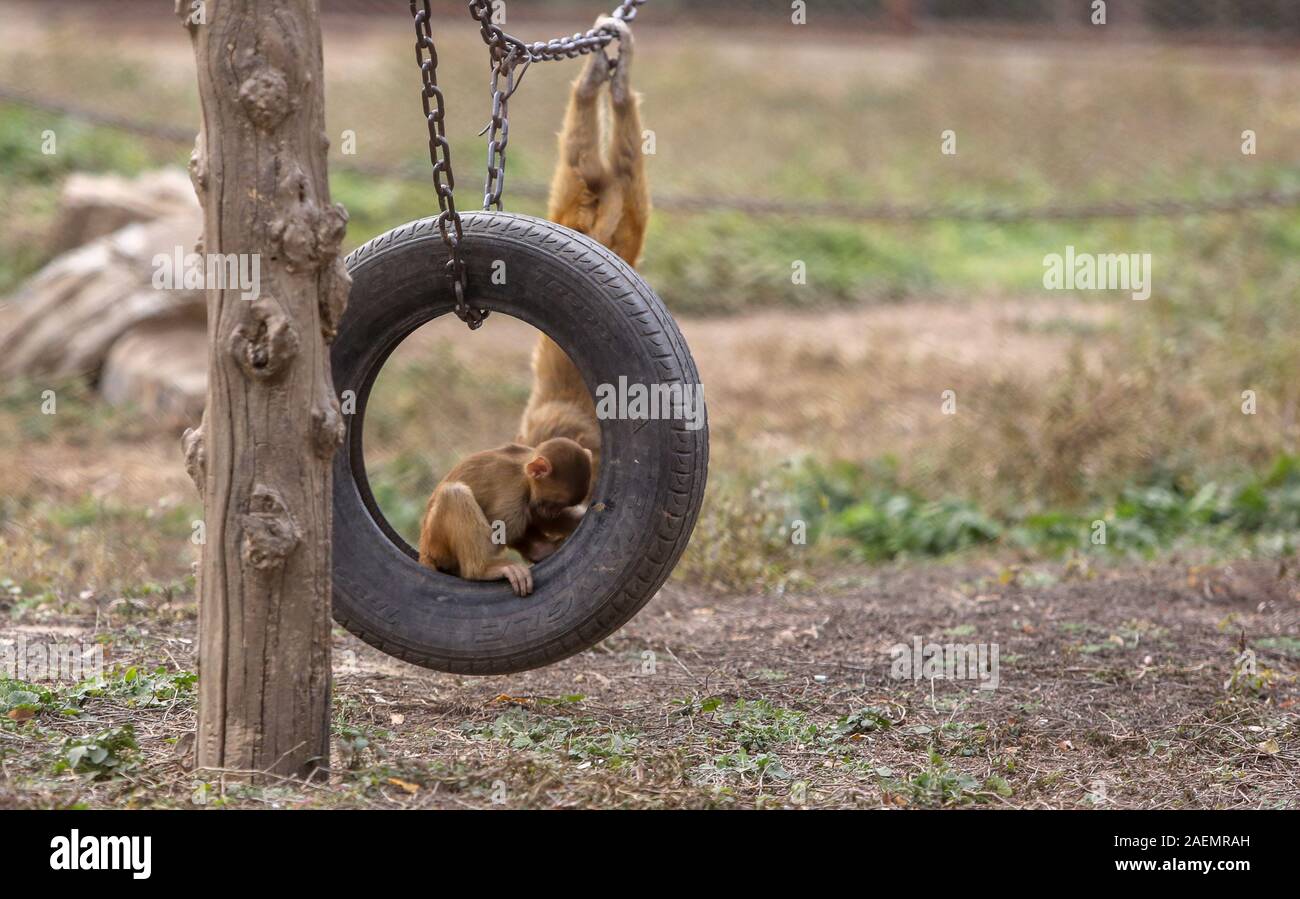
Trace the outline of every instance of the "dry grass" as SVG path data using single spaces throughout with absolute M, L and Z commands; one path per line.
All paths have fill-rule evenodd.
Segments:
M 1295 808 L 1300 798 L 1292 773 L 1300 755 L 1296 645 L 1264 637 L 1295 632 L 1300 582 L 1265 565 L 1201 569 L 1175 564 L 1143 570 L 1088 572 L 1052 565 L 1019 570 L 1009 579 L 994 566 L 842 572 L 839 585 L 767 599 L 669 591 L 625 630 L 596 649 L 547 669 L 508 677 L 469 679 L 430 674 L 395 662 L 345 636 L 336 635 L 336 717 L 333 768 L 324 782 L 311 786 L 278 783 L 218 793 L 214 775 L 192 772 L 184 738 L 193 726 L 192 693 L 144 702 L 122 684 L 121 670 L 192 669 L 192 624 L 143 608 L 134 621 L 149 622 L 148 634 L 119 619 L 96 630 L 121 668 L 75 720 L 44 713 L 22 725 L 0 725 L 0 805 L 368 807 L 910 807 L 988 805 L 1027 808 Z M 1000 688 L 981 692 L 965 682 L 892 680 L 888 647 L 915 637 L 942 642 L 1000 644 Z M 133 725 L 141 751 L 124 754 L 124 774 L 102 782 L 53 772 L 64 736 Z M 1241 632 L 1259 649 L 1260 676 L 1227 689 Z
M 788 312 L 763 313 L 740 320 L 684 320 L 683 329 L 699 366 L 709 402 L 713 467 L 722 481 L 735 474 L 757 478 L 795 458 L 868 460 L 887 454 L 931 467 L 945 461 L 944 454 L 966 452 L 971 428 L 987 427 L 988 421 L 1023 421 L 1025 409 L 991 408 L 983 398 L 1022 384 L 1037 403 L 1044 386 L 1076 377 L 1069 367 L 1072 351 L 1098 369 L 1113 330 L 1114 310 L 1105 306 L 1063 300 L 1051 307 L 1005 298 L 960 304 L 931 302 L 869 308 L 811 316 Z M 366 439 L 373 480 L 381 487 L 380 502 L 403 529 L 414 527 L 420 507 L 441 474 L 465 454 L 512 440 L 530 381 L 528 361 L 536 331 L 521 322 L 498 316 L 473 335 L 451 320 L 429 324 L 398 349 L 377 385 L 367 414 Z M 738 551 L 722 555 L 739 565 L 727 583 L 743 584 L 754 560 L 741 565 L 749 535 L 737 532 L 735 516 L 780 514 L 741 494 L 734 499 L 746 508 L 728 512 L 725 492 L 715 492 L 704 527 L 714 529 L 720 542 L 731 532 Z M 986 474 L 971 462 L 1025 448 L 1006 442 L 984 446 L 979 456 L 947 467 L 954 479 L 944 487 L 959 492 L 979 490 Z M 960 415 L 942 414 L 942 393 L 950 388 L 958 393 Z

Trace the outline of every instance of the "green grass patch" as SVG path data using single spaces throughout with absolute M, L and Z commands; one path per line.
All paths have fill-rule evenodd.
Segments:
M 1002 545 L 1056 556 L 1075 549 L 1149 556 L 1187 538 L 1206 543 L 1248 538 L 1277 555 L 1295 551 L 1294 534 L 1300 527 L 1300 456 L 1281 454 L 1267 472 L 1228 483 L 1187 484 L 1183 481 L 1137 485 L 1124 489 L 1117 497 L 1082 508 L 992 515 L 961 499 L 929 498 L 898 483 L 887 464 L 867 467 L 843 463 L 829 466 L 809 465 L 794 475 L 792 488 L 813 536 L 834 543 L 851 556 L 873 562 L 899 558 L 942 556 L 980 546 Z
M 53 768 L 54 773 L 69 772 L 87 777 L 92 780 L 106 780 L 126 775 L 138 766 L 138 754 L 139 748 L 132 725 L 129 723 L 99 731 L 92 735 L 66 737 L 62 744 L 59 757 Z
M 725 589 L 729 587 L 778 591 L 806 577 L 806 571 L 820 562 L 848 559 L 870 563 L 1009 549 L 1053 559 L 1073 553 L 1095 553 L 1114 558 L 1149 558 L 1179 547 L 1200 546 L 1273 558 L 1294 555 L 1300 530 L 1300 456 L 1282 453 L 1265 472 L 1199 483 L 1181 478 L 1131 485 L 1114 496 L 1052 509 L 1016 507 L 991 511 L 966 498 L 934 496 L 903 482 L 889 459 L 870 464 L 805 462 L 771 473 L 760 482 L 735 474 L 715 478 L 694 540 L 677 576 Z
M 725 729 L 727 739 L 734 741 L 741 749 L 750 754 L 758 754 L 786 743 L 809 744 L 817 739 L 820 729 L 808 720 L 805 713 L 776 706 L 766 699 L 750 700 L 741 699 L 730 705 L 720 706 L 710 712 L 712 721 Z
M 31 378 L 14 378 L 0 386 L 0 420 L 5 420 L 5 427 L 0 430 L 0 447 L 19 447 L 32 442 L 62 441 L 71 446 L 89 446 L 114 440 L 137 441 L 156 434 L 156 428 L 131 405 L 111 406 L 101 401 L 94 389 L 82 378 L 47 380 Z
M 593 764 L 612 769 L 620 768 L 633 759 L 638 742 L 638 734 L 611 729 L 591 719 L 539 715 L 522 709 L 509 709 L 489 723 L 466 722 L 460 731 L 472 739 L 500 741 L 513 749 L 552 753 L 581 765 Z
M 938 753 L 931 752 L 928 766 L 908 777 L 896 777 L 885 769 L 879 772 L 881 789 L 885 794 L 902 798 L 906 805 L 931 808 L 969 805 L 991 801 L 995 796 L 1010 797 L 1013 792 L 1009 784 L 1001 777 L 991 776 L 982 781 L 971 775 L 951 768 Z

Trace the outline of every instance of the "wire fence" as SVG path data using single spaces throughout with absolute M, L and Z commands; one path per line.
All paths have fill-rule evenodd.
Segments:
M 1300 84 L 1277 59 L 1275 41 L 1299 34 L 1300 4 L 1257 0 L 1159 0 L 1106 3 L 1106 32 L 1088 30 L 1096 10 L 1089 0 L 807 0 L 807 22 L 844 32 L 835 38 L 811 29 L 799 42 L 786 44 L 793 6 L 783 0 L 715 0 L 709 4 L 653 0 L 637 20 L 655 46 L 653 69 L 638 69 L 639 85 L 653 103 L 664 152 L 653 177 L 657 208 L 679 213 L 730 212 L 753 216 L 893 222 L 1071 220 L 1202 215 L 1300 206 L 1300 184 L 1286 173 L 1300 168 L 1300 137 L 1291 102 L 1300 103 Z M 330 116 L 364 137 L 367 153 L 331 156 L 332 171 L 409 182 L 427 182 L 406 0 L 322 0 L 327 30 L 326 60 Z M 110 128 L 178 147 L 191 143 L 198 124 L 191 78 L 162 90 L 141 80 L 150 43 L 101 37 L 102 67 L 59 53 L 0 67 L 0 104 Z M 537 74 L 522 97 L 507 196 L 539 201 L 547 195 L 544 131 L 554 130 L 568 74 Z M 452 42 L 444 56 L 453 101 L 476 115 L 483 102 L 479 54 L 462 2 L 438 3 Z M 507 17 L 519 15 L 518 33 L 530 39 L 548 37 L 592 15 L 592 0 L 508 1 Z M 911 148 L 950 132 L 978 139 L 986 165 L 915 157 Z M 141 25 L 172 17 L 172 0 L 117 0 L 98 7 L 138 14 Z M 1167 43 L 1171 57 L 1154 61 L 1142 49 L 1108 49 L 1110 35 L 1137 31 Z M 1234 44 L 1257 39 L 1259 47 L 1227 60 L 1186 43 L 1190 33 Z M 464 126 L 456 143 L 459 178 L 474 182 L 479 154 L 461 151 L 476 129 Z M 685 84 L 687 75 L 723 62 L 741 72 L 722 89 L 710 74 Z M 1249 132 L 1264 135 L 1264 151 L 1252 169 L 1236 146 Z M 767 111 L 747 108 L 747 82 L 756 82 L 780 104 Z M 52 45 L 64 27 L 41 8 L 41 27 Z M 758 145 L 767 145 L 768 163 L 748 165 Z M 989 29 L 1028 26 L 1009 39 Z M 1060 37 L 1044 46 L 1021 35 Z M 784 158 L 771 145 L 790 144 Z M 707 23 L 729 21 L 725 32 Z
M 1300 41 L 1300 5 L 1288 0 L 1105 0 L 1098 5 L 1091 0 L 803 0 L 799 11 L 809 25 L 861 31 L 942 31 L 1012 29 L 1021 34 L 1047 37 L 1059 32 L 1105 25 L 1114 33 L 1157 39 L 1183 39 L 1198 35 L 1214 41 Z M 660 23 L 725 20 L 742 25 L 776 24 L 794 15 L 797 4 L 788 0 L 711 0 L 706 4 L 688 0 L 653 0 L 653 17 Z M 586 0 L 496 0 L 506 15 L 524 18 L 580 21 L 591 14 L 592 4 Z M 384 14 L 407 5 L 407 0 L 322 0 L 322 11 L 328 15 Z M 444 11 L 465 7 L 463 1 L 443 0 L 434 6 Z
M 1092 0 L 804 0 L 809 21 L 829 15 L 856 28 L 874 23 L 901 27 L 926 28 L 960 25 L 1016 24 L 1037 26 L 1046 29 L 1090 26 L 1099 13 Z M 1180 34 L 1201 31 L 1220 34 L 1288 31 L 1300 34 L 1300 8 L 1290 0 L 1108 0 L 1104 4 L 1108 25 Z M 690 0 L 653 0 L 654 15 L 671 20 L 684 16 L 789 15 L 795 4 L 786 0 L 711 0 L 707 5 Z M 533 16 L 587 15 L 592 5 L 584 0 L 501 0 L 510 11 Z M 322 0 L 322 10 L 327 14 L 383 13 L 406 5 L 407 0 Z M 444 1 L 437 5 L 443 8 L 464 7 L 464 3 Z
M 920 205 L 885 203 L 865 205 L 837 202 L 814 202 L 718 195 L 700 196 L 656 193 L 654 200 L 656 208 L 683 213 L 735 212 L 758 216 L 834 218 L 849 221 L 915 222 L 942 220 L 1005 223 L 1035 220 L 1056 221 L 1151 217 L 1168 217 L 1241 212 L 1250 210 L 1300 207 L 1300 190 L 1266 190 L 1223 197 L 1190 199 L 1156 198 L 1088 204 L 1053 204 L 1031 207 L 1008 204 L 959 204 L 943 203 Z M 195 129 L 149 122 L 39 97 L 0 84 L 0 101 L 172 144 L 192 144 Z M 398 166 L 343 162 L 338 169 L 366 176 L 417 181 L 427 180 L 428 174 L 420 165 Z M 511 194 L 535 200 L 545 199 L 549 192 L 547 184 L 524 182 L 511 185 Z

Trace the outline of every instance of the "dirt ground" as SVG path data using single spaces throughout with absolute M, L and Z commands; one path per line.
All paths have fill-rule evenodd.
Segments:
M 340 632 L 335 639 L 336 738 L 332 773 L 326 784 L 233 789 L 224 798 L 188 769 L 186 734 L 195 721 L 191 696 L 140 706 L 110 697 L 87 699 L 82 719 L 42 720 L 43 739 L 24 727 L 0 729 L 0 806 L 232 804 L 236 805 L 410 807 L 861 807 L 989 804 L 1017 807 L 1231 808 L 1295 807 L 1300 744 L 1294 641 L 1258 653 L 1258 678 L 1229 688 L 1241 632 L 1279 637 L 1297 632 L 1300 580 L 1272 565 L 1225 566 L 1206 570 L 1174 561 L 1154 567 L 1096 571 L 1061 565 L 1005 569 L 995 564 L 840 571 L 817 588 L 773 596 L 706 596 L 671 586 L 623 631 L 596 648 L 544 670 L 482 680 L 435 674 L 393 660 Z M 103 603 L 99 617 L 0 630 L 0 637 L 100 633 L 115 664 L 193 670 L 193 605 L 166 601 Z M 105 783 L 48 774 L 50 737 L 130 721 L 141 744 L 140 762 L 122 777 Z M 942 643 L 996 643 L 1000 652 L 998 689 L 978 690 L 971 681 L 894 679 L 888 648 L 915 638 Z

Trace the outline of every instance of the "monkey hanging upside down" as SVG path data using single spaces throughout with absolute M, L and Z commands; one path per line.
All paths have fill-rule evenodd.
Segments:
M 457 464 L 435 490 L 422 521 L 420 563 L 472 580 L 507 579 L 518 596 L 531 594 L 534 582 L 528 565 L 549 556 L 580 522 L 598 474 L 602 439 L 592 396 L 577 369 L 559 346 L 542 334 L 533 353 L 533 385 L 515 444 L 471 455 Z M 650 208 L 637 97 L 630 89 L 629 73 L 634 48 L 630 29 L 623 21 L 604 16 L 596 21 L 618 31 L 619 56 L 612 61 L 602 52 L 593 53 L 573 87 L 560 138 L 560 158 L 552 183 L 548 216 L 553 221 L 594 238 L 635 266 L 642 251 Z M 505 549 L 515 549 L 527 562 L 512 562 Z
M 422 522 L 419 559 L 422 564 L 471 580 L 507 579 L 518 596 L 530 595 L 534 583 L 528 565 L 512 562 L 506 555 L 506 548 L 514 549 L 529 562 L 539 561 L 554 551 L 577 527 L 585 512 L 584 502 L 591 482 L 592 452 L 565 438 L 554 438 L 534 448 L 515 444 L 473 454 L 459 462 L 433 491 Z
M 646 177 L 638 99 L 630 88 L 630 67 L 634 51 L 630 28 L 621 20 L 601 16 L 596 25 L 608 25 L 618 31 L 619 54 L 613 62 L 601 52 L 593 53 L 572 89 L 560 142 L 560 157 L 551 187 L 548 216 L 553 221 L 594 238 L 635 267 L 642 252 L 650 209 L 650 194 Z M 530 446 L 558 436 L 568 437 L 593 452 L 592 485 L 594 489 L 601 456 L 601 436 L 593 398 L 577 369 L 559 346 L 542 334 L 534 351 L 532 392 L 521 421 L 517 440 Z

